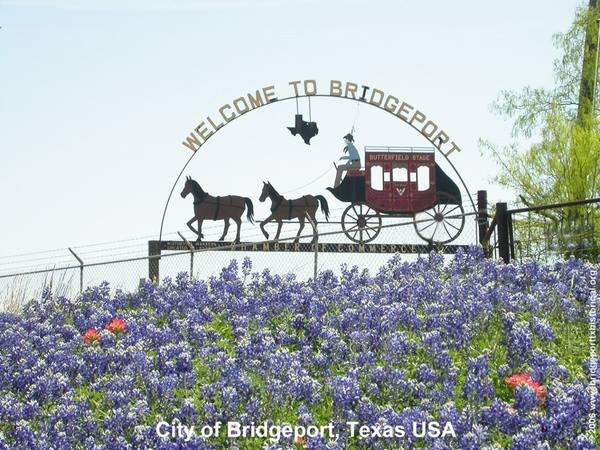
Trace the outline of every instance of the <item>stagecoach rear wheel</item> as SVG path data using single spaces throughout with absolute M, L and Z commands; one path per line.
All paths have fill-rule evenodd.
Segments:
M 346 236 L 352 241 L 358 243 L 367 243 L 373 241 L 378 235 L 381 229 L 382 221 L 380 213 L 368 206 L 362 203 L 355 203 L 346 208 L 342 215 L 342 228 Z
M 436 244 L 446 244 L 457 238 L 461 233 L 465 225 L 464 209 L 458 200 L 454 197 L 441 191 L 438 195 L 438 201 L 432 208 L 415 214 L 414 219 L 414 226 L 417 233 L 423 240 Z

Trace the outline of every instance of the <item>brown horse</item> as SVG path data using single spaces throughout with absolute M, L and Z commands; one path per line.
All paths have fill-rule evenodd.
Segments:
M 237 225 L 237 231 L 235 243 L 239 243 L 240 239 L 241 217 L 247 206 L 247 218 L 252 224 L 254 211 L 253 205 L 250 199 L 245 197 L 237 196 L 214 197 L 205 192 L 197 182 L 188 176 L 183 190 L 180 195 L 184 198 L 191 192 L 194 198 L 194 217 L 187 222 L 188 227 L 198 236 L 197 241 L 199 242 L 204 237 L 201 230 L 203 220 L 225 220 L 225 225 L 223 233 L 219 240 L 223 241 L 229 229 L 231 218 Z M 192 224 L 196 219 L 198 222 L 198 230 L 194 229 Z
M 316 226 L 316 222 L 315 214 L 320 203 L 322 212 L 324 213 L 327 221 L 329 216 L 329 209 L 326 199 L 320 195 L 315 196 L 311 195 L 307 195 L 293 200 L 288 200 L 278 193 L 272 185 L 268 182 L 263 182 L 263 188 L 259 199 L 262 203 L 268 197 L 271 201 L 271 215 L 260 223 L 260 227 L 267 240 L 270 235 L 265 231 L 264 226 L 272 220 L 277 220 L 278 226 L 275 241 L 279 238 L 282 225 L 282 220 L 287 219 L 298 218 L 300 226 L 296 238 L 293 242 L 298 242 L 300 234 L 304 227 L 305 218 L 307 214 Z M 313 242 L 317 239 L 315 235 Z

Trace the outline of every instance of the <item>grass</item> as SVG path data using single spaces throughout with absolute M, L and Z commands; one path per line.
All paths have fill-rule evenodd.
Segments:
M 73 295 L 74 291 L 73 281 L 75 273 L 68 275 L 66 269 L 60 272 L 52 270 L 44 274 L 44 280 L 34 288 L 32 277 L 24 275 L 9 278 L 8 282 L 0 292 L 0 313 L 5 313 L 20 314 L 24 305 L 33 299 L 40 298 L 45 290 L 49 290 L 54 298 L 61 296 L 69 297 Z

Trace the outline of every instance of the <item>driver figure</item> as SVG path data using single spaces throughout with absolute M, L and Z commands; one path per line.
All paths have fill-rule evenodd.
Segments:
M 341 182 L 342 175 L 345 170 L 354 169 L 360 169 L 361 165 L 360 156 L 356 148 L 353 143 L 354 141 L 352 134 L 346 134 L 343 138 L 346 145 L 343 152 L 349 155 L 340 157 L 340 161 L 348 161 L 345 163 L 337 166 L 337 171 L 335 180 L 334 184 L 334 188 L 338 186 Z

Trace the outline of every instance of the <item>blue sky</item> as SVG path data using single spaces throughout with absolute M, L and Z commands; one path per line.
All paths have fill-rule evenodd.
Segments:
M 500 90 L 552 85 L 553 33 L 567 30 L 579 1 L 508 0 L 504 2 L 460 1 L 241 1 L 0 1 L 0 199 L 2 206 L 1 256 L 141 236 L 157 236 L 164 203 L 177 174 L 191 153 L 180 143 L 203 118 L 242 94 L 273 84 L 279 92 L 288 92 L 290 80 L 315 79 L 324 84 L 333 79 L 363 83 L 394 94 L 425 112 L 450 133 L 463 150 L 452 159 L 473 192 L 488 187 L 491 201 L 510 201 L 512 196 L 490 183 L 496 167 L 478 151 L 477 140 L 484 137 L 502 145 L 511 141 L 509 124 L 490 112 L 489 106 Z M 342 137 L 355 125 L 357 145 L 427 145 L 426 141 L 409 127 L 375 109 L 343 101 L 315 98 L 310 107 L 321 131 L 308 148 L 284 128 L 293 124 L 295 103 L 287 102 L 259 109 L 235 121 L 211 138 L 195 157 L 186 172 L 214 195 L 241 194 L 255 199 L 259 218 L 265 215 L 269 206 L 257 202 L 263 178 L 291 196 L 324 193 L 335 177 L 331 163 L 341 155 Z M 191 199 L 180 199 L 181 182 L 169 207 L 164 231 L 183 230 L 192 213 Z M 307 114 L 307 103 L 300 101 L 301 112 Z

